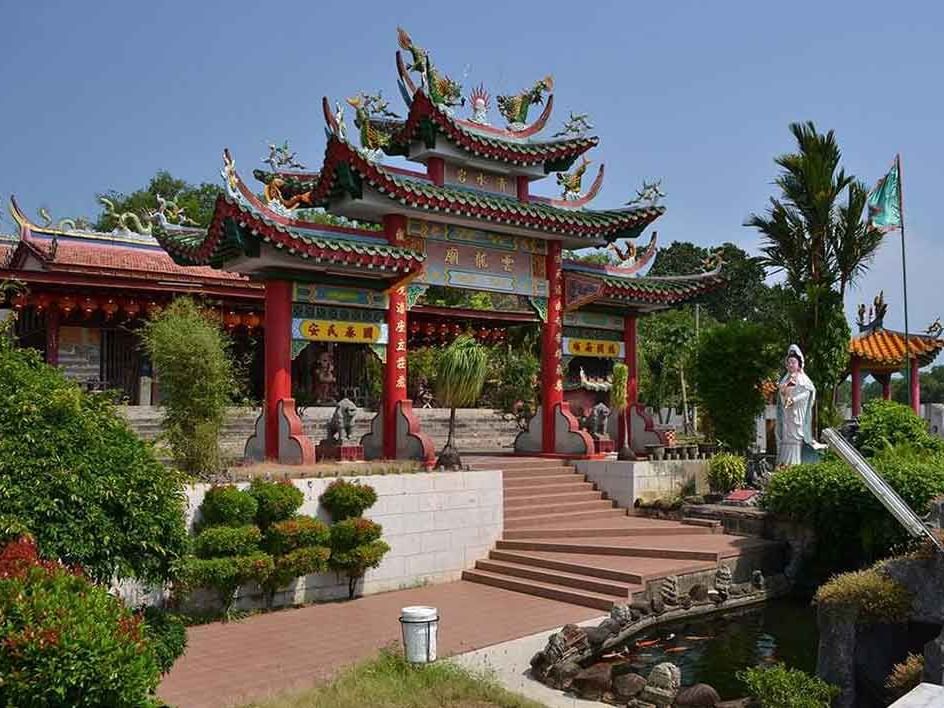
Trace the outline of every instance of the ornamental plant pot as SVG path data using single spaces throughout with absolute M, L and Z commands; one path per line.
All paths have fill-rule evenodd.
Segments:
M 666 450 L 664 444 L 649 444 L 645 446 L 647 454 L 650 458 L 656 461 L 660 461 L 664 459 Z

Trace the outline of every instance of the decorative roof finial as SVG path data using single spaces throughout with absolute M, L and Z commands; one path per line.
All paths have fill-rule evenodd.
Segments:
M 940 317 L 938 317 L 926 328 L 926 334 L 933 337 L 939 337 L 944 331 L 944 326 L 941 325 Z
M 38 213 L 43 222 L 42 227 L 64 231 L 73 231 L 81 228 L 86 229 L 90 226 L 87 220 L 81 217 L 77 218 L 65 218 L 55 221 L 48 210 L 44 207 L 39 207 Z
M 562 198 L 567 199 L 579 199 L 581 195 L 582 180 L 588 166 L 592 162 L 588 158 L 584 156 L 581 163 L 574 170 L 569 173 L 557 173 L 556 178 L 558 185 L 562 187 Z
M 375 114 L 379 111 L 382 115 L 394 115 L 387 108 L 387 102 L 382 99 L 379 93 L 375 95 L 361 94 L 347 99 L 347 103 L 355 109 L 355 117 L 354 122 L 359 131 L 361 150 L 368 161 L 374 162 L 380 159 L 384 148 L 391 143 L 393 132 L 393 126 L 389 125 L 390 121 L 374 120 Z
M 129 211 L 120 213 L 116 212 L 115 205 L 112 200 L 104 196 L 100 196 L 99 201 L 105 208 L 105 215 L 112 217 L 116 220 L 116 226 L 113 233 L 122 234 L 130 234 L 135 233 L 143 235 L 151 235 L 152 229 L 151 225 L 143 223 L 138 214 Z
M 882 329 L 884 317 L 887 311 L 887 305 L 884 300 L 884 292 L 880 290 L 880 293 L 873 299 L 873 303 L 868 308 L 866 317 L 866 305 L 862 302 L 857 309 L 857 324 L 860 332 L 870 332 L 878 329 Z
M 667 194 L 661 190 L 661 185 L 662 179 L 651 182 L 647 182 L 644 180 L 640 189 L 636 191 L 636 197 L 625 204 L 628 206 L 633 206 L 637 205 L 644 206 L 653 207 L 657 206 L 659 199 L 664 198 Z
M 513 131 L 522 129 L 526 126 L 529 110 L 532 105 L 543 103 L 544 94 L 553 91 L 553 78 L 550 74 L 535 83 L 531 88 L 514 95 L 498 96 L 497 100 L 500 114 L 508 121 L 508 129 Z
M 487 114 L 490 107 L 490 97 L 488 93 L 484 88 L 484 85 L 481 84 L 472 90 L 469 99 L 472 110 L 470 121 L 484 125 L 489 125 Z
M 423 88 L 430 100 L 437 104 L 443 104 L 447 109 L 463 104 L 461 85 L 457 82 L 433 68 L 428 52 L 420 46 L 415 44 L 409 34 L 403 28 L 397 27 L 398 43 L 401 49 L 410 53 L 413 62 L 406 65 L 407 70 L 419 73 L 422 81 Z
M 589 121 L 589 116 L 587 113 L 577 114 L 571 112 L 568 118 L 563 125 L 560 131 L 554 133 L 552 137 L 564 137 L 571 136 L 580 137 L 584 135 L 587 131 L 592 130 L 594 126 Z
M 305 169 L 304 165 L 297 161 L 295 151 L 291 151 L 289 147 L 289 143 L 286 139 L 280 146 L 272 143 L 268 143 L 269 155 L 261 161 L 265 163 L 269 164 L 272 171 L 279 171 L 280 168 L 286 167 L 290 169 Z

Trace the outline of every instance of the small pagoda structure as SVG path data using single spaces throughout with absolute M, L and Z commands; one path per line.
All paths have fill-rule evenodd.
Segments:
M 931 364 L 944 346 L 944 341 L 941 337 L 942 328 L 939 321 L 934 322 L 923 334 L 909 334 L 907 340 L 904 333 L 884 328 L 883 322 L 887 307 L 881 292 L 866 311 L 866 304 L 859 304 L 857 320 L 859 335 L 851 339 L 849 371 L 851 375 L 852 397 L 852 415 L 856 417 L 860 415 L 862 407 L 862 382 L 864 377 L 869 374 L 882 385 L 882 397 L 887 401 L 891 399 L 890 383 L 892 374 L 910 366 L 911 404 L 916 414 L 920 415 L 920 367 Z
M 396 62 L 399 89 L 406 105 L 406 116 L 396 116 L 379 94 L 359 94 L 337 103 L 323 99 L 327 144 L 320 170 L 308 172 L 291 163 L 253 172 L 264 188 L 261 198 L 243 181 L 229 152 L 224 154 L 225 195 L 220 197 L 207 233 L 173 227 L 162 228 L 156 236 L 179 265 L 212 267 L 247 276 L 265 288 L 265 408 L 246 450 L 249 457 L 301 463 L 313 460 L 313 449 L 302 433 L 291 396 L 291 357 L 314 340 L 368 345 L 384 362 L 383 403 L 362 443 L 367 457 L 433 459 L 432 446 L 412 412 L 407 390 L 407 361 L 411 311 L 430 285 L 515 295 L 528 300 L 541 322 L 541 405 L 529 429 L 515 440 L 517 453 L 575 457 L 593 455 L 593 440 L 579 426 L 563 396 L 562 367 L 565 357 L 595 357 L 626 361 L 630 367 L 629 398 L 637 411 L 636 328 L 638 316 L 687 303 L 724 283 L 719 267 L 689 276 L 646 278 L 637 273 L 652 254 L 636 254 L 632 241 L 665 211 L 658 184 L 645 184 L 629 204 L 615 209 L 591 210 L 585 207 L 598 194 L 605 170 L 601 164 L 588 190 L 581 188 L 590 160 L 585 154 L 599 144 L 585 116 L 572 116 L 550 139 L 537 138 L 550 119 L 554 102 L 552 77 L 542 77 L 520 93 L 496 98 L 502 125 L 492 125 L 491 98 L 482 85 L 463 98 L 462 87 L 435 67 L 430 54 L 399 29 Z M 628 238 L 622 266 L 594 266 L 563 259 L 563 250 L 606 246 Z M 531 186 L 553 172 L 562 191 L 559 198 L 537 196 Z M 385 158 L 397 156 L 419 166 L 419 170 L 385 164 Z M 349 220 L 350 226 L 327 225 L 321 210 Z M 353 131 L 345 119 L 345 111 L 353 111 Z M 537 119 L 531 120 L 532 107 L 543 105 Z M 645 440 L 630 440 L 640 452 Z M 463 102 L 471 114 L 458 116 Z M 640 434 L 652 426 L 641 420 Z

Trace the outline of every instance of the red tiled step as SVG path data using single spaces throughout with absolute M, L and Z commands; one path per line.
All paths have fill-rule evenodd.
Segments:
M 503 483 L 504 488 L 507 489 L 514 487 L 536 487 L 544 485 L 554 485 L 566 482 L 581 483 L 585 482 L 584 477 L 573 473 L 549 473 L 543 470 L 544 474 L 525 477 L 518 477 L 504 478 Z
M 538 506 L 549 503 L 566 503 L 599 500 L 603 497 L 600 492 L 591 489 L 586 491 L 568 492 L 545 494 L 540 493 L 536 494 L 507 497 L 503 500 L 507 515 L 507 510 L 521 506 L 527 506 L 531 505 Z
M 549 503 L 533 503 L 529 505 L 521 505 L 506 509 L 504 513 L 505 519 L 539 515 L 555 515 L 550 518 L 556 518 L 562 514 L 592 510 L 614 510 L 613 502 L 598 498 L 573 502 Z M 625 509 L 620 515 L 625 516 Z
M 543 521 L 535 521 L 528 526 L 535 531 L 538 538 L 541 532 L 546 532 L 548 538 L 564 535 L 572 537 L 621 536 L 627 535 L 638 536 L 694 536 L 712 534 L 713 529 L 685 526 L 673 521 L 656 520 L 626 515 L 625 510 L 618 510 L 622 513 L 603 520 L 579 519 L 570 514 L 554 515 Z M 540 510 L 535 509 L 535 515 L 544 513 Z
M 586 590 L 580 590 L 538 581 L 512 577 L 480 570 L 465 570 L 462 575 L 462 579 L 515 591 L 602 610 L 607 611 L 624 599 L 613 595 L 598 593 Z
M 530 536 L 516 536 L 515 533 L 522 530 L 532 530 L 535 525 L 545 524 L 548 520 L 556 519 L 562 524 L 571 521 L 577 522 L 598 521 L 607 521 L 616 518 L 624 518 L 626 510 L 610 508 L 609 509 L 593 510 L 578 512 L 571 512 L 565 515 L 537 515 L 506 519 L 504 524 L 505 538 L 526 538 Z M 540 536 L 546 536 L 547 532 L 541 531 Z
M 560 493 L 570 493 L 594 491 L 594 484 L 587 482 L 582 482 L 576 478 L 572 481 L 562 482 L 557 478 L 550 478 L 550 482 L 546 480 L 534 484 L 516 485 L 510 485 L 506 482 L 503 489 L 505 498 L 527 496 L 533 496 L 537 491 L 541 494 Z
M 489 555 L 490 559 L 557 570 L 565 572 L 610 579 L 628 583 L 640 584 L 670 575 L 681 575 L 715 568 L 716 564 L 711 561 L 688 561 L 671 559 L 618 556 L 602 556 L 590 554 L 548 552 L 544 551 L 521 551 L 493 550 Z
M 718 561 L 721 556 L 718 551 L 681 548 L 662 548 L 640 544 L 638 539 L 634 539 L 637 545 L 622 545 L 617 543 L 618 539 L 609 539 L 605 542 L 599 542 L 594 540 L 582 542 L 568 542 L 540 539 L 523 539 L 521 540 L 499 540 L 496 545 L 497 549 L 506 550 L 531 551 L 549 551 L 565 553 L 590 553 L 596 555 L 614 555 L 693 560 Z
M 563 468 L 573 470 L 572 466 L 563 461 L 537 458 L 533 459 L 508 457 L 496 457 L 484 458 L 478 457 L 468 464 L 471 470 L 492 470 L 499 469 L 506 472 L 525 469 L 542 469 L 555 470 Z
M 690 517 L 681 519 L 680 523 L 684 525 L 711 528 L 713 529 L 722 527 L 722 523 L 720 520 L 712 519 L 706 519 Z
M 548 468 L 529 468 L 531 467 L 512 470 L 503 470 L 503 480 L 516 479 L 523 479 L 544 476 L 576 476 L 583 480 L 585 476 L 578 474 L 574 468 L 570 467 Z
M 606 594 L 611 594 L 628 600 L 630 593 L 643 589 L 641 584 L 607 579 L 585 575 L 578 572 L 564 572 L 557 570 L 540 568 L 532 565 L 492 560 L 478 560 L 475 569 L 483 571 L 522 578 L 584 590 Z

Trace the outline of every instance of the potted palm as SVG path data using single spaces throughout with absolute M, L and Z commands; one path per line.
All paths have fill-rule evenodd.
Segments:
M 438 374 L 436 378 L 436 398 L 441 405 L 450 408 L 449 430 L 447 441 L 437 461 L 436 466 L 445 469 L 458 469 L 462 466 L 459 454 L 454 444 L 456 408 L 474 405 L 481 393 L 487 373 L 487 353 L 468 333 L 459 336 L 443 351 L 438 363 Z
M 622 363 L 616 363 L 613 368 L 612 381 L 610 392 L 610 409 L 621 416 L 623 429 L 622 433 L 623 443 L 617 454 L 617 460 L 635 460 L 636 456 L 629 445 L 629 417 L 627 393 L 628 367 Z

